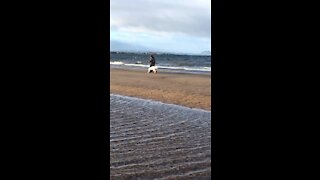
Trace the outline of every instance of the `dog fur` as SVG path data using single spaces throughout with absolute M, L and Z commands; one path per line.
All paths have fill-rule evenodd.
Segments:
M 147 73 L 152 73 L 150 72 L 157 73 L 157 68 L 158 70 L 157 66 L 151 66 L 150 68 L 149 66 Z

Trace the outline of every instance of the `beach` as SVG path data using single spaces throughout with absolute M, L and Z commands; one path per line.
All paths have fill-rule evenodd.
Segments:
M 207 110 L 211 110 L 211 75 L 205 74 L 177 73 L 161 72 L 161 70 L 156 74 L 151 73 L 147 75 L 146 71 L 140 70 L 110 68 L 110 92 L 116 94 L 146 99 L 150 99 L 167 103 L 171 104 L 175 104 L 192 108 L 195 108 Z
M 160 71 L 156 74 L 151 73 L 147 74 L 146 70 L 136 69 L 110 68 L 110 75 L 110 179 L 164 179 L 168 180 L 173 179 L 211 179 L 211 74 L 176 73 Z

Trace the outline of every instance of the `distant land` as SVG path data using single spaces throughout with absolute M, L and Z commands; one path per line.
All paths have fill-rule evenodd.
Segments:
M 186 55 L 202 55 L 211 56 L 211 52 L 209 51 L 205 51 L 197 53 L 188 53 L 172 52 L 168 52 L 157 50 L 143 46 L 139 45 L 134 45 L 127 43 L 116 41 L 110 41 L 110 52 L 119 53 L 132 53 L 153 54 L 167 54 Z
M 211 51 L 204 51 L 200 54 L 207 55 L 211 55 Z
M 202 56 L 211 56 L 211 54 L 203 54 L 197 53 L 199 54 L 191 53 L 183 53 L 167 52 L 151 51 L 111 51 L 110 49 L 110 53 L 125 53 L 140 54 L 149 54 L 162 55 L 160 54 L 165 55 L 163 54 L 172 55 L 187 55 Z
M 127 43 L 116 41 L 110 41 L 110 50 L 113 51 L 128 51 L 132 52 L 143 51 L 152 51 L 152 49 L 139 45 L 134 45 Z

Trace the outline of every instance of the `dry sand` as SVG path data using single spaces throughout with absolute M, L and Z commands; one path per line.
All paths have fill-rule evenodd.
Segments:
M 151 99 L 167 103 L 176 104 L 193 108 L 198 108 L 207 110 L 211 110 L 211 75 L 188 74 L 159 72 L 158 74 L 147 74 L 146 71 L 134 70 L 127 70 L 111 68 L 110 71 L 110 92 L 113 93 L 122 95 L 138 97 L 146 99 Z

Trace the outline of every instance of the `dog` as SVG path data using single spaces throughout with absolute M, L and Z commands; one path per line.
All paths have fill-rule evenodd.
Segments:
M 152 73 L 150 72 L 157 73 L 158 67 L 156 66 L 151 66 L 150 68 L 149 66 L 147 73 Z

